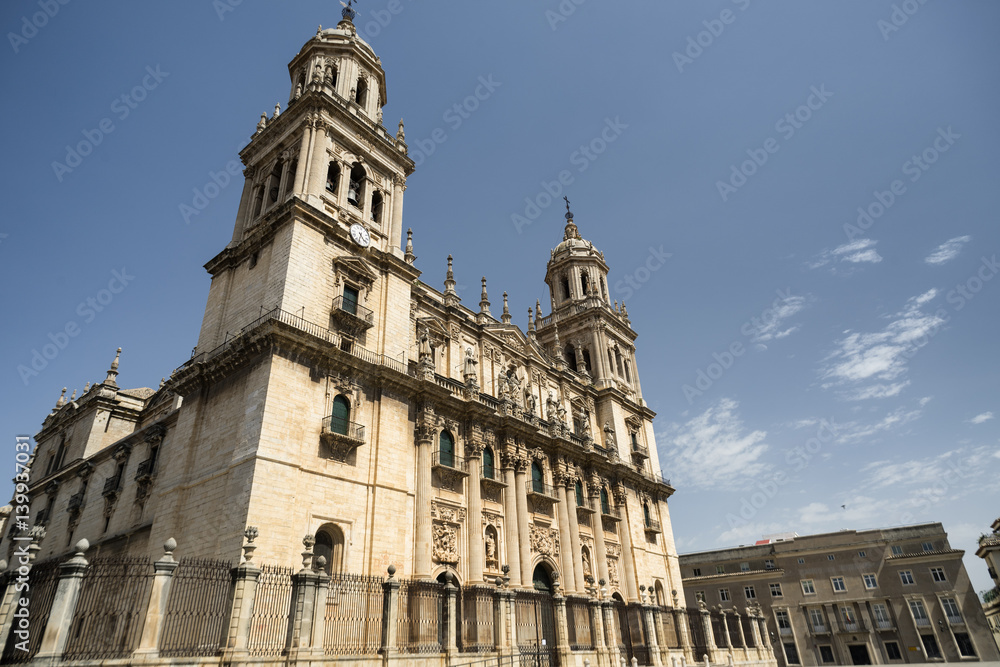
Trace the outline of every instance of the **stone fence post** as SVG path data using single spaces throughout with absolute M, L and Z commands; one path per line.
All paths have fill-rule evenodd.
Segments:
M 76 553 L 72 558 L 60 566 L 60 574 L 55 594 L 38 653 L 35 658 L 41 660 L 49 659 L 56 663 L 60 660 L 67 644 L 70 629 L 80 593 L 83 577 L 89 562 L 83 557 L 90 545 L 86 539 L 82 539 L 75 545 Z
M 399 590 L 401 585 L 399 581 L 393 578 L 397 568 L 390 564 L 387 570 L 389 576 L 383 585 L 383 596 L 382 637 L 380 652 L 386 659 L 397 652 L 397 623 L 399 603 Z
M 458 652 L 457 639 L 457 596 L 459 589 L 454 583 L 454 575 L 450 573 L 446 578 L 443 590 L 445 598 L 445 624 L 444 640 L 442 648 L 450 657 L 456 656 Z
M 244 562 L 232 570 L 231 612 L 229 626 L 225 629 L 223 662 L 231 662 L 235 656 L 245 656 L 247 652 L 254 599 L 261 570 L 251 562 L 256 547 L 253 543 L 258 534 L 257 529 L 251 526 L 244 532 L 248 543 L 242 547 L 244 551 Z
M 554 592 L 553 600 L 556 630 L 556 646 L 552 647 L 557 651 L 560 657 L 560 664 L 571 664 L 571 654 L 568 635 L 568 627 L 566 599 L 561 593 L 558 577 L 553 583 Z
M 169 595 L 174 574 L 179 564 L 173 557 L 173 552 L 177 546 L 176 540 L 169 538 L 164 545 L 164 555 L 153 564 L 154 576 L 150 592 L 150 596 L 139 645 L 134 655 L 152 658 L 158 657 L 158 647 L 165 620 Z
M 19 567 L 13 568 L 7 573 L 10 578 L 4 592 L 2 603 L 0 603 L 0 652 L 5 646 L 14 622 L 19 600 L 15 585 L 19 580 L 27 581 L 30 572 L 30 568 L 40 549 L 38 542 L 43 538 L 45 533 L 44 528 L 36 527 L 32 531 L 28 546 L 18 545 L 13 553 L 11 567 L 16 563 Z M 18 535 L 12 538 L 16 544 L 27 540 Z M 0 569 L 7 570 L 7 561 L 0 561 L 4 565 Z
M 300 571 L 292 575 L 293 590 L 292 594 L 291 613 L 289 618 L 288 655 L 289 661 L 294 661 L 309 653 L 316 645 L 316 635 L 319 634 L 319 643 L 322 647 L 322 634 L 317 632 L 314 625 L 320 574 L 312 570 L 313 548 L 316 539 L 311 535 L 306 535 L 302 542 L 306 549 L 302 552 L 303 566 Z M 326 558 L 320 557 L 324 566 Z

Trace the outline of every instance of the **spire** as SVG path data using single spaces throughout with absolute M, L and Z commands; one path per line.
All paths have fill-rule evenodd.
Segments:
M 398 125 L 398 129 L 396 137 L 397 141 L 405 142 L 405 132 L 403 119 L 401 118 Z
M 407 233 L 407 239 L 404 258 L 407 263 L 413 264 L 416 258 L 413 252 L 413 246 L 412 237 L 413 235 L 412 228 L 408 228 Z
M 77 391 L 78 390 L 74 389 L 69 400 L 72 402 L 73 401 L 75 401 L 77 395 Z
M 460 302 L 460 298 L 455 289 L 456 283 L 454 279 L 453 264 L 453 257 L 449 254 L 447 258 L 447 269 L 445 283 L 445 288 L 444 297 L 446 306 L 455 306 Z
M 542 317 L 541 312 L 540 300 L 536 299 L 535 315 L 536 319 L 540 319 Z
M 118 372 L 120 356 L 122 349 L 120 346 L 117 350 L 116 355 L 107 374 L 104 384 L 117 387 L 116 379 Z
M 503 310 L 501 319 L 504 324 L 510 324 L 512 318 L 509 310 L 508 303 L 508 294 L 505 290 L 503 293 Z
M 490 309 L 490 303 L 488 299 L 487 289 L 486 286 L 487 280 L 484 275 L 481 280 L 482 286 L 480 306 L 480 314 L 491 316 Z
M 581 238 L 579 234 L 578 229 L 573 220 L 573 214 L 570 209 L 570 203 L 568 197 L 564 195 L 564 199 L 566 203 L 566 212 L 565 217 L 567 221 L 564 233 L 564 240 L 575 239 L 579 239 Z
M 66 402 L 65 395 L 67 391 L 67 387 L 63 387 L 61 394 L 56 404 L 56 410 L 64 406 Z
M 535 324 L 533 310 L 530 306 L 528 309 L 528 329 L 529 335 L 533 335 L 535 331 Z

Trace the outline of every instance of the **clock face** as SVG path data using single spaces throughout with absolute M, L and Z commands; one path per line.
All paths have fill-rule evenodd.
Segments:
M 355 243 L 363 247 L 368 247 L 370 243 L 370 236 L 366 228 L 357 222 L 350 227 L 350 234 Z

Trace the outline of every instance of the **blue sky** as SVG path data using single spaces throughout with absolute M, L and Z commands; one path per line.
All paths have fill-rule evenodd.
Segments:
M 626 301 L 635 328 L 644 398 L 655 411 L 661 464 L 678 489 L 671 502 L 674 532 L 681 552 L 739 544 L 779 531 L 816 532 L 941 520 L 979 590 L 990 584 L 973 539 L 998 515 L 1000 456 L 998 349 L 998 97 L 1000 7 L 991 2 L 847 1 L 818 3 L 735 1 L 600 4 L 592 0 L 491 3 L 362 0 L 356 22 L 382 59 L 388 78 L 387 127 L 403 119 L 417 171 L 409 180 L 404 214 L 426 282 L 441 285 L 448 253 L 453 254 L 460 292 L 478 302 L 479 276 L 486 274 L 494 303 L 507 290 L 516 321 L 525 327 L 528 306 L 545 297 L 544 266 L 562 231 L 562 202 L 545 196 L 563 172 L 580 230 L 609 260 L 613 297 Z M 7 43 L 0 64 L 9 110 L 3 127 L 5 216 L 0 224 L 0 269 L 8 320 L 4 350 L 7 397 L 0 405 L 4 437 L 35 432 L 63 388 L 101 380 L 118 346 L 122 346 L 121 386 L 154 386 L 191 355 L 210 283 L 202 265 L 229 241 L 243 179 L 213 191 L 195 217 L 181 213 L 245 145 L 261 113 L 288 99 L 287 63 L 317 28 L 339 20 L 338 2 L 205 1 L 68 3 L 34 2 L 4 2 L 0 16 Z M 65 344 L 35 375 L 19 372 L 52 338 Z M 469 113 L 453 111 L 488 80 L 490 93 Z M 83 142 L 95 145 L 76 162 L 66 150 Z

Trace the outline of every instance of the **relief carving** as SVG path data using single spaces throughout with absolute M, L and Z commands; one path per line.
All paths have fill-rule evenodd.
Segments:
M 434 544 L 433 555 L 435 560 L 441 563 L 450 564 L 458 564 L 458 553 L 457 546 L 458 542 L 457 527 L 446 524 L 436 523 L 433 527 L 433 536 Z

